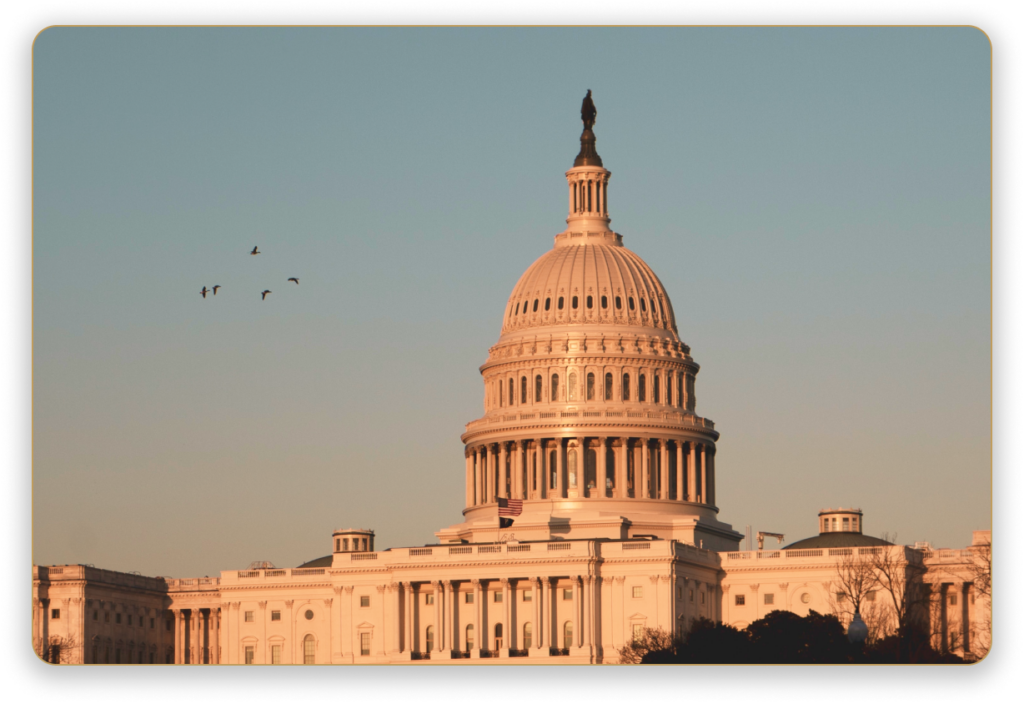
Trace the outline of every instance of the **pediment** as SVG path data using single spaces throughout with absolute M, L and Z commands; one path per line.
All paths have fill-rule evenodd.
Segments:
M 636 613 L 630 616 L 629 615 L 629 620 L 646 620 L 646 615 L 640 613 Z

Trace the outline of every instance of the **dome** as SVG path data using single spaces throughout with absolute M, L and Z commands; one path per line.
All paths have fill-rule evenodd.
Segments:
M 677 331 L 671 303 L 660 280 L 640 257 L 621 245 L 621 236 L 615 233 L 566 233 L 557 236 L 555 247 L 536 260 L 518 280 L 507 303 L 502 333 L 551 328 L 586 325 L 645 327 L 667 331 L 675 338 Z M 575 236 L 582 241 L 579 245 L 571 241 Z
M 877 546 L 892 545 L 890 542 L 856 532 L 826 533 L 798 541 L 784 547 L 783 550 L 799 549 L 822 548 L 867 547 Z

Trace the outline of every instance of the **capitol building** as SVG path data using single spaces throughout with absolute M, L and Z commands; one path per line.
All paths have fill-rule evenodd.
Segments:
M 452 470 L 465 473 L 465 507 L 461 520 L 437 530 L 434 544 L 377 550 L 373 527 L 340 529 L 323 538 L 326 557 L 289 569 L 262 563 L 221 571 L 219 578 L 154 578 L 78 565 L 33 567 L 33 642 L 38 655 L 49 662 L 95 663 L 266 664 L 388 663 L 513 664 L 617 663 L 622 647 L 650 627 L 683 634 L 696 619 L 707 618 L 742 628 L 774 609 L 838 614 L 847 624 L 835 578 L 838 562 L 890 550 L 918 566 L 938 604 L 929 617 L 938 648 L 969 658 L 987 648 L 988 599 L 975 591 L 970 566 L 977 546 L 987 544 L 989 531 L 976 531 L 971 548 L 934 551 L 929 545 L 897 546 L 865 534 L 865 516 L 859 509 L 826 509 L 807 518 L 809 538 L 782 548 L 756 549 L 726 520 L 716 486 L 718 472 L 741 471 L 715 462 L 719 430 L 697 411 L 698 364 L 678 330 L 671 299 L 657 275 L 610 227 L 610 173 L 598 153 L 593 129 L 596 113 L 587 93 L 579 152 L 567 173 L 567 227 L 517 281 L 501 314 L 501 332 L 482 366 L 483 415 L 464 426 L 464 462 Z

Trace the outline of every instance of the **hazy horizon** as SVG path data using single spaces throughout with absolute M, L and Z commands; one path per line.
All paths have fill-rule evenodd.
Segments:
M 460 521 L 464 498 L 461 432 L 482 413 L 481 363 L 498 337 L 504 305 L 517 279 L 566 225 L 565 173 L 578 149 L 580 100 L 593 89 L 598 150 L 613 175 L 608 191 L 613 230 L 655 270 L 672 299 L 680 335 L 699 364 L 696 411 L 716 422 L 719 518 L 735 527 L 786 533 L 787 543 L 816 534 L 819 508 L 862 507 L 866 533 L 957 548 L 991 524 L 991 218 L 990 45 L 973 28 L 54 28 L 36 37 L 33 62 L 33 560 L 186 577 L 243 567 L 257 559 L 288 567 L 329 553 L 333 528 L 374 528 L 379 549 L 434 541 L 434 530 Z M 203 300 L 199 289 L 224 286 Z

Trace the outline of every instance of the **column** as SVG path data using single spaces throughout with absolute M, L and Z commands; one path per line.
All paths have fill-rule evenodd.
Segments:
M 709 505 L 715 505 L 715 473 L 714 475 L 716 447 L 711 446 L 707 455 L 707 467 L 706 474 L 707 478 L 706 501 Z
M 668 473 L 669 469 L 668 440 L 662 439 L 658 441 L 660 445 L 659 474 L 659 486 L 658 497 L 664 501 L 669 498 L 669 486 Z
M 441 588 L 441 583 L 435 580 L 432 585 L 434 591 L 433 608 L 434 642 L 431 654 L 438 653 L 441 649 L 441 635 L 442 631 L 441 612 L 441 603 L 442 599 Z
M 565 444 L 563 438 L 556 438 L 556 460 L 557 464 L 556 473 L 556 487 L 555 496 L 559 498 L 566 498 L 565 459 Z
M 572 578 L 573 597 L 574 604 L 573 613 L 573 648 L 578 649 L 582 648 L 582 627 L 583 623 L 582 604 L 582 580 L 580 576 L 576 576 Z
M 341 586 L 334 586 L 333 590 L 335 602 L 339 607 L 335 612 L 332 621 L 332 628 L 334 632 L 334 636 L 332 640 L 336 645 L 332 654 L 331 662 L 344 662 L 343 629 L 343 617 L 344 603 L 342 597 L 343 590 Z
M 380 637 L 374 639 L 376 646 L 376 655 L 382 658 L 385 654 L 385 623 L 386 617 L 385 612 L 384 585 L 376 585 L 375 587 L 377 594 L 376 603 L 380 604 L 381 622 L 381 630 Z
M 616 498 L 628 498 L 627 485 L 627 466 L 628 438 L 616 438 L 613 442 L 613 450 L 615 457 L 616 484 L 614 494 Z
M 502 604 L 501 615 L 503 628 L 502 639 L 502 645 L 499 651 L 499 657 L 507 658 L 509 654 L 509 650 L 511 646 L 513 629 L 511 622 L 511 610 L 509 601 L 510 595 L 509 582 L 508 578 L 500 578 L 500 587 L 502 591 Z
M 626 643 L 627 636 L 624 631 L 625 627 L 625 613 L 624 576 L 616 576 L 612 578 L 612 586 L 610 598 L 611 628 L 612 643 L 614 648 L 618 649 Z M 615 613 L 616 605 L 618 605 L 618 614 Z
M 697 442 L 689 441 L 689 457 L 687 465 L 687 500 L 695 503 L 696 499 L 697 457 Z
M 454 585 L 452 581 L 443 581 L 443 590 L 445 595 L 444 614 L 444 638 L 442 642 L 442 651 L 453 651 L 455 646 L 454 635 L 455 622 L 454 617 L 454 611 L 457 606 L 457 600 L 455 596 Z
M 353 596 L 354 586 L 350 585 L 342 587 L 344 595 L 343 610 L 347 606 L 346 612 L 348 616 L 347 641 L 349 644 L 348 652 L 352 662 L 355 662 L 355 657 L 357 653 L 354 640 L 356 636 L 356 630 L 354 618 L 354 600 Z M 345 634 L 343 634 L 342 641 L 345 642 Z
M 184 644 L 185 640 L 184 621 L 184 614 L 182 609 L 174 609 L 175 619 L 175 664 L 185 664 Z
M 482 490 L 480 464 L 480 450 L 478 446 L 472 450 L 473 472 L 473 505 L 479 505 L 482 501 L 483 494 Z
M 707 444 L 702 444 L 700 448 L 700 489 L 699 491 L 701 503 L 707 503 L 707 475 L 706 471 L 707 467 Z
M 545 454 L 543 446 L 543 440 L 539 439 L 534 439 L 534 465 L 537 481 L 535 487 L 533 484 L 533 473 L 530 474 L 531 487 L 530 494 L 530 499 L 541 499 L 546 495 L 545 490 L 546 473 L 545 472 Z
M 587 574 L 584 578 L 584 589 L 586 600 L 582 607 L 584 614 L 584 626 L 581 643 L 592 652 L 592 647 L 595 643 L 594 637 L 594 603 L 595 577 Z
M 503 498 L 508 498 L 506 489 L 508 481 L 508 454 L 507 443 L 503 441 L 499 445 L 499 460 L 498 470 L 499 484 L 497 488 L 497 492 L 496 496 Z
M 411 582 L 403 582 L 402 585 L 405 599 L 404 620 L 404 643 L 403 652 L 408 655 L 413 649 L 413 624 L 414 620 L 413 603 L 413 590 Z
M 480 651 L 484 642 L 485 632 L 483 634 L 481 614 L 482 604 L 482 593 L 480 579 L 472 579 L 472 585 L 474 596 L 474 609 L 475 613 L 474 626 L 474 642 L 471 657 L 476 658 L 480 658 Z
M 547 648 L 553 648 L 557 647 L 557 639 L 556 630 L 553 624 L 554 617 L 553 594 L 555 588 L 551 578 L 543 578 L 544 590 L 544 600 L 542 606 L 543 615 L 542 620 L 542 636 L 546 638 Z
M 685 462 L 684 445 L 682 441 L 676 440 L 676 494 L 675 499 L 680 501 L 684 499 L 685 495 L 685 487 L 684 480 L 685 474 L 684 470 Z
M 598 440 L 599 446 L 597 454 L 597 467 L 595 471 L 596 487 L 597 487 L 596 496 L 603 497 L 609 496 L 609 492 L 607 488 L 607 438 L 601 436 Z
M 220 611 L 219 607 L 214 606 L 210 608 L 209 622 L 210 626 L 210 656 L 209 660 L 211 664 L 220 664 Z
M 473 488 L 473 457 L 471 451 L 467 448 L 465 453 L 466 465 L 466 475 L 465 479 L 466 483 L 465 489 L 466 495 L 466 506 L 470 507 L 474 505 Z
M 540 611 L 541 596 L 540 589 L 541 584 L 539 578 L 532 578 L 530 581 L 532 593 L 533 609 L 532 623 L 533 633 L 533 641 L 532 645 L 538 655 L 542 644 L 541 641 L 542 628 L 541 626 Z
M 296 662 L 296 650 L 297 646 L 296 639 L 296 622 L 293 611 L 294 604 L 294 600 L 289 599 L 284 601 L 285 607 L 285 620 L 288 630 L 287 642 L 283 645 L 282 664 L 291 664 Z M 305 658 L 299 658 L 300 663 Z
M 634 493 L 641 498 L 650 498 L 650 456 L 649 439 L 643 437 L 640 441 L 641 455 L 641 468 L 639 486 L 639 490 Z

